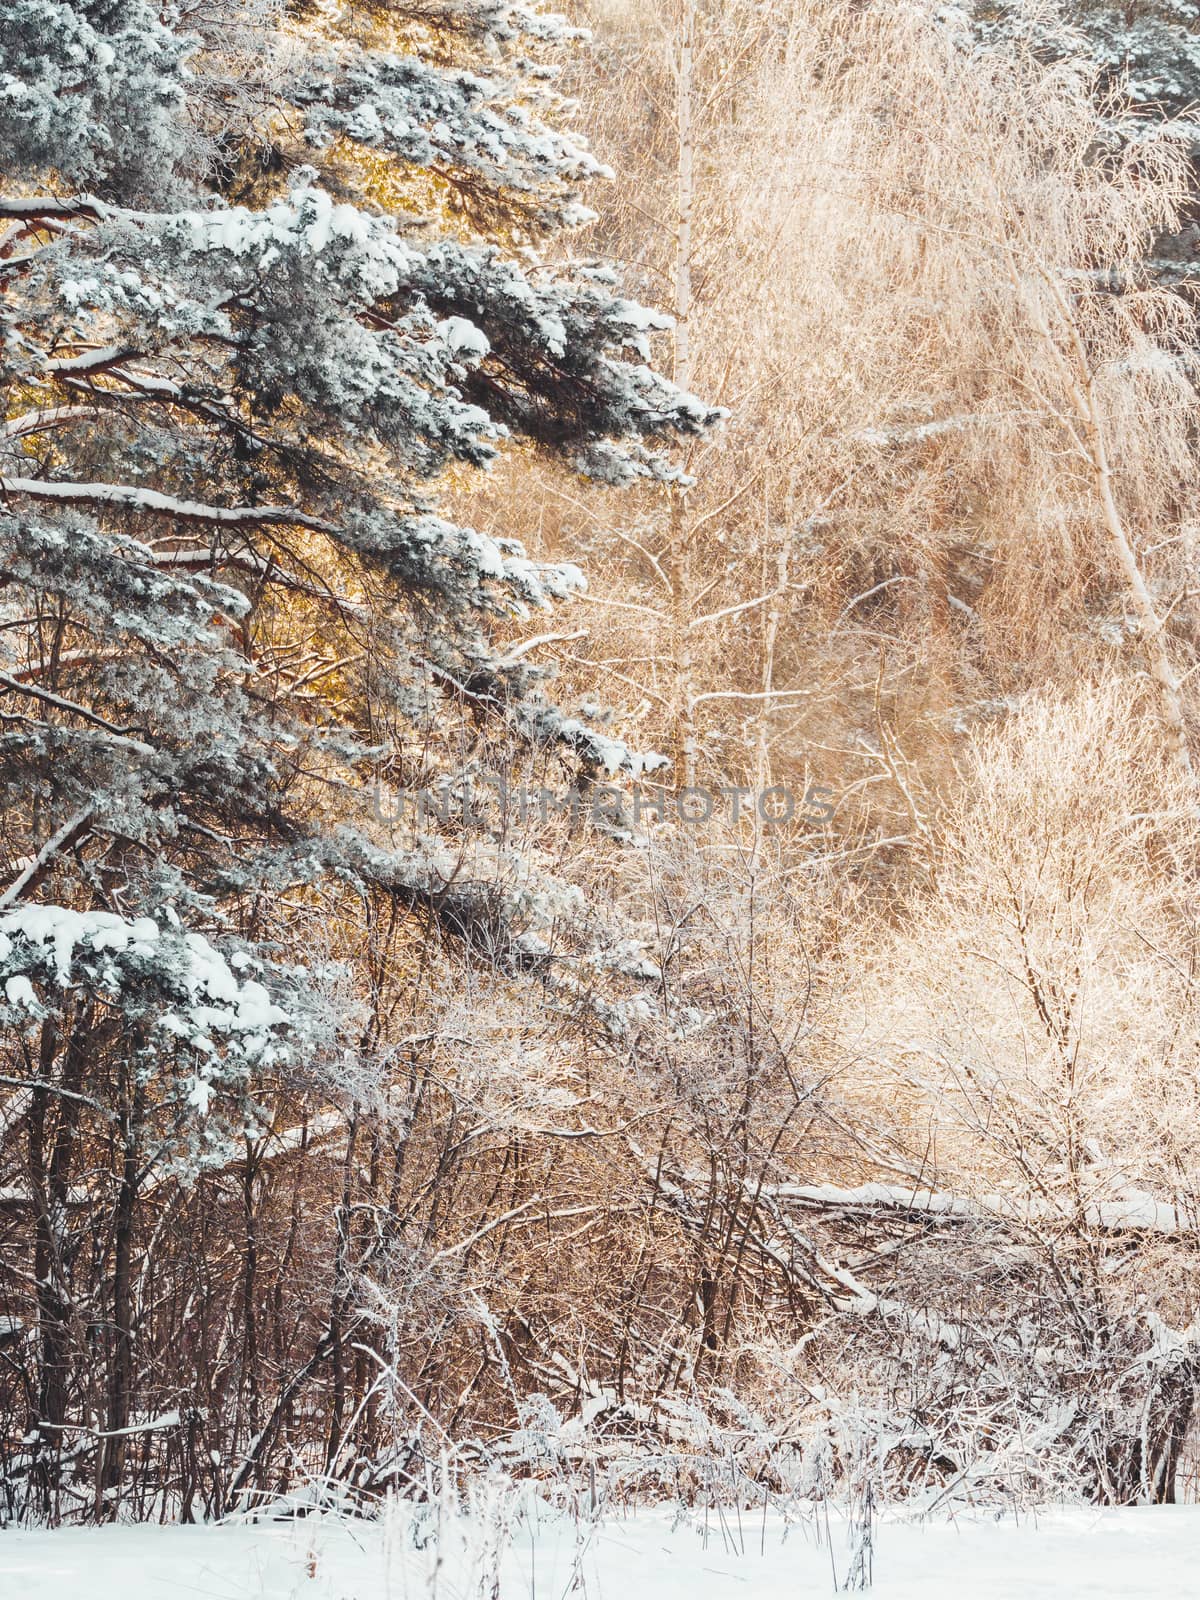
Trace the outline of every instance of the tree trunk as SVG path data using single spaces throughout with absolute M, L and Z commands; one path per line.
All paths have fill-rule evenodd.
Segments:
M 102 1491 L 118 1490 L 122 1480 L 129 1437 L 123 1432 L 130 1426 L 135 1371 L 133 1311 L 133 1243 L 139 1185 L 140 1131 L 145 1099 L 143 1087 L 131 1082 L 132 1072 L 127 1057 L 120 1064 L 120 1108 L 121 1173 L 114 1217 L 114 1254 L 112 1304 L 112 1349 L 110 1369 L 106 1431 L 110 1436 L 103 1442 L 103 1466 L 98 1478 Z

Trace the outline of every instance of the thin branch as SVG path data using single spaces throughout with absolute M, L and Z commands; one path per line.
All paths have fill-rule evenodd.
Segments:
M 61 851 L 84 835 L 94 814 L 95 806 L 89 805 L 69 819 L 41 848 L 36 857 L 28 864 L 4 893 L 0 897 L 0 911 L 15 904 L 20 895 L 35 884 L 45 872 L 53 860 Z
M 695 629 L 710 623 L 748 611 L 779 598 L 781 592 L 777 589 L 751 600 L 735 604 L 698 618 L 688 624 L 689 629 Z

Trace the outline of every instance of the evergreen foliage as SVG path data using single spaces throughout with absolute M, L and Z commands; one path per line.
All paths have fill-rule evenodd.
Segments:
M 0 40 L 0 140 L 7 152 L 2 255 L 6 415 L 0 439 L 0 786 L 10 905 L 38 898 L 134 919 L 183 917 L 217 929 L 228 901 L 330 872 L 421 902 L 438 902 L 438 871 L 349 834 L 339 790 L 380 747 L 375 731 L 436 720 L 441 694 L 465 694 L 542 739 L 562 737 L 585 762 L 612 761 L 612 742 L 555 713 L 529 670 L 503 664 L 488 641 L 488 617 L 526 615 L 584 586 L 577 567 L 531 563 L 517 537 L 494 538 L 437 515 L 437 483 L 448 473 L 487 468 L 507 445 L 546 446 L 607 483 L 673 479 L 664 443 L 705 429 L 716 414 L 674 388 L 648 365 L 647 332 L 668 325 L 588 276 L 545 266 L 542 245 L 551 232 L 585 219 L 576 186 L 601 170 L 580 142 L 550 126 L 558 105 L 544 48 L 573 37 L 563 20 L 492 0 L 353 8 L 348 31 L 309 26 L 258 0 L 162 11 L 149 5 L 18 0 Z M 55 989 L 68 975 L 43 972 L 28 941 L 8 941 L 0 977 Z M 305 637 L 330 664 L 319 700 L 285 663 Z

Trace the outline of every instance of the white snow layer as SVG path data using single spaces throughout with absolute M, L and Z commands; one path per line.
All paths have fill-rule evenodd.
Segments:
M 590 1600 L 824 1600 L 849 1578 L 855 1543 L 845 1523 L 818 1514 L 786 1531 L 776 1516 L 696 1511 L 679 1527 L 669 1509 L 580 1525 L 542 1509 L 500 1537 L 499 1586 L 492 1587 L 495 1523 L 443 1523 L 442 1545 L 424 1538 L 416 1549 L 408 1507 L 379 1524 L 344 1523 L 321 1516 L 295 1521 L 201 1527 L 132 1526 L 0 1533 L 0 1594 L 51 1600 L 127 1600 L 182 1600 L 195 1595 L 251 1600 L 445 1600 L 480 1594 L 507 1600 L 575 1596 Z M 1190 1506 L 1124 1510 L 1057 1510 L 1013 1518 L 876 1523 L 871 1595 L 883 1600 L 1187 1600 L 1199 1593 L 1200 1508 Z

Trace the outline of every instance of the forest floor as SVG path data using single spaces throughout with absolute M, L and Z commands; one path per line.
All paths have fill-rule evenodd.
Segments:
M 194 1600 L 544 1600 L 726 1600 L 803 1600 L 835 1594 L 849 1580 L 854 1553 L 845 1523 L 818 1521 L 786 1528 L 775 1519 L 690 1516 L 680 1524 L 662 1509 L 582 1525 L 544 1511 L 534 1516 L 459 1524 L 442 1538 L 415 1548 L 412 1520 L 402 1513 L 376 1524 L 321 1517 L 293 1521 L 211 1526 L 113 1526 L 97 1529 L 0 1532 L 0 1596 L 7 1600 Z M 872 1596 L 883 1600 L 1193 1600 L 1200 1594 L 1200 1506 L 1112 1511 L 1058 1510 L 999 1521 L 964 1517 L 920 1522 L 880 1519 L 874 1527 Z

